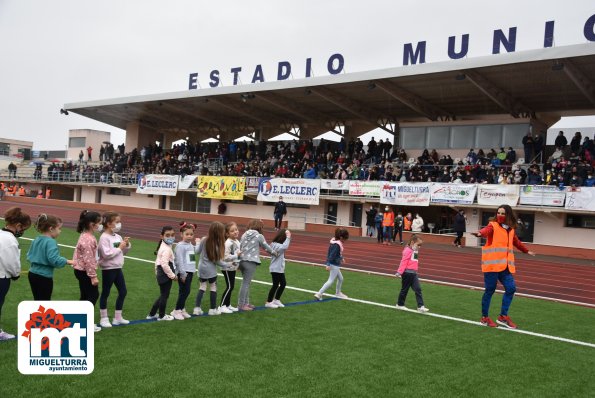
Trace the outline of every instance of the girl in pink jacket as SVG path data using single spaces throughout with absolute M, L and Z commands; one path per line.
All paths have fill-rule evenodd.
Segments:
M 398 297 L 397 309 L 406 309 L 405 305 L 405 300 L 410 287 L 414 290 L 416 297 L 418 311 L 424 313 L 430 311 L 424 305 L 421 288 L 417 272 L 418 270 L 418 251 L 424 241 L 417 235 L 413 234 L 403 252 L 402 257 L 396 276 L 402 278 L 402 287 Z

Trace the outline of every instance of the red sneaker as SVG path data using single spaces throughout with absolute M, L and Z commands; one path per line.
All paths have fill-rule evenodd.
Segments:
M 480 323 L 485 326 L 493 327 L 497 327 L 497 324 L 492 321 L 491 318 L 487 317 L 482 317 Z
M 517 328 L 517 324 L 513 323 L 509 316 L 507 316 L 499 315 L 497 319 L 497 323 L 508 328 L 515 329 Z

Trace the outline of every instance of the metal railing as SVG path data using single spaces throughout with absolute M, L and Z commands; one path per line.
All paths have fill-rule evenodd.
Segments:
M 358 226 L 354 222 L 350 221 L 346 221 L 333 215 L 328 214 L 314 213 L 293 213 L 289 215 L 290 225 L 292 221 L 297 224 L 304 225 L 304 228 L 306 223 L 323 224 L 342 226 L 347 226 L 354 227 Z

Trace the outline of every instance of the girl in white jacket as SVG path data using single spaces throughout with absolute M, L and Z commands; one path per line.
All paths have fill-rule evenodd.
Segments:
M 412 223 L 412 232 L 422 232 L 424 225 L 424 221 L 419 214 L 416 214 L 416 215 Z

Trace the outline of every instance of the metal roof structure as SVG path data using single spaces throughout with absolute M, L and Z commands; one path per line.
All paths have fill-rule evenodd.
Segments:
M 202 139 L 225 133 L 226 137 L 236 138 L 257 131 L 268 130 L 271 136 L 289 131 L 294 127 L 324 132 L 357 123 L 372 129 L 378 127 L 394 133 L 402 123 L 420 122 L 474 120 L 486 115 L 499 115 L 503 117 L 555 120 L 562 116 L 570 116 L 595 114 L 595 42 L 576 45 L 534 50 L 345 74 L 223 87 L 65 104 L 64 109 L 125 130 L 129 122 L 137 122 L 156 131 L 182 136 L 192 135 Z

